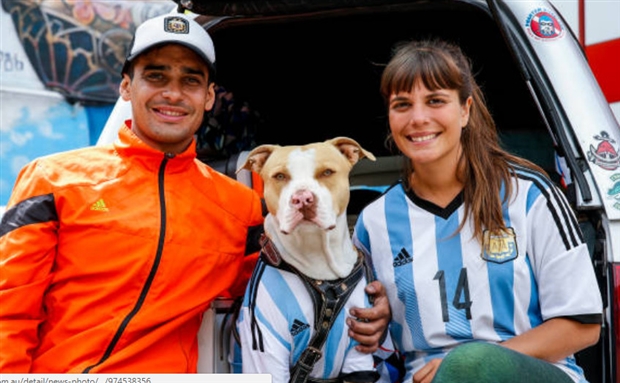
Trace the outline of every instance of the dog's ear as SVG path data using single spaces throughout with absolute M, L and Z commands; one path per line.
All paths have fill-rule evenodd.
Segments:
M 352 165 L 354 165 L 363 158 L 367 158 L 373 161 L 376 160 L 375 156 L 370 152 L 362 148 L 361 145 L 354 140 L 350 138 L 346 137 L 338 137 L 331 139 L 325 142 L 335 146 L 347 159 Z
M 238 168 L 236 172 L 237 173 L 244 169 L 251 170 L 259 174 L 265 163 L 274 150 L 281 146 L 275 145 L 262 145 L 253 149 L 248 155 L 243 165 Z

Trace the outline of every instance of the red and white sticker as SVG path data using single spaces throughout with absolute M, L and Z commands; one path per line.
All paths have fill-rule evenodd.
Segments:
M 555 40 L 561 38 L 565 35 L 565 28 L 562 26 L 557 17 L 552 11 L 542 8 L 537 8 L 530 13 L 527 18 L 525 24 L 526 29 L 529 35 L 534 38 L 541 41 L 546 41 Z

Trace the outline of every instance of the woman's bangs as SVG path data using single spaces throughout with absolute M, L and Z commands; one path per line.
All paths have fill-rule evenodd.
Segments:
M 418 69 L 415 65 L 402 65 L 398 70 L 394 72 L 394 75 L 392 79 L 390 88 L 388 94 L 397 94 L 403 92 L 409 92 L 412 90 L 417 78 L 419 78 Z
M 460 73 L 456 67 L 451 61 L 444 61 L 441 57 L 431 56 L 426 56 L 425 60 L 421 60 L 418 78 L 420 78 L 425 87 L 429 90 L 434 91 L 441 89 L 459 89 L 461 85 L 460 77 Z
M 428 54 L 418 54 L 402 63 L 398 68 L 391 72 L 392 76 L 386 85 L 388 85 L 386 95 L 396 94 L 402 92 L 411 92 L 416 84 L 419 80 L 428 90 L 435 91 L 441 89 L 460 89 L 462 82 L 458 68 L 454 65 L 426 52 Z

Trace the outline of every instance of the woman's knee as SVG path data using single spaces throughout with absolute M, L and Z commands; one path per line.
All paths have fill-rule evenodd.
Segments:
M 498 345 L 480 342 L 474 342 L 472 343 L 467 343 L 459 346 L 454 349 L 445 357 L 444 362 L 446 361 L 450 364 L 453 360 L 459 364 L 461 360 L 466 359 L 467 363 L 485 364 L 494 359 L 505 349 Z
M 500 360 L 507 359 L 505 353 L 506 349 L 500 346 L 492 344 L 475 342 L 477 343 L 468 343 L 457 347 L 447 354 L 443 360 L 437 372 L 436 381 L 441 382 L 459 381 L 460 382 L 479 382 L 481 378 L 495 372 L 489 370 L 496 369 L 500 365 L 506 365 Z
M 530 383 L 537 382 L 572 382 L 571 378 L 564 372 L 552 364 L 514 351 L 496 344 L 481 343 L 468 343 L 457 347 L 447 354 L 440 365 L 433 383 L 453 382 L 466 383 L 479 383 L 526 382 Z

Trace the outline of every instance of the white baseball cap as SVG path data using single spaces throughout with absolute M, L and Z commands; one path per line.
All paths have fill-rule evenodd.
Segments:
M 214 76 L 215 53 L 213 41 L 209 35 L 203 27 L 190 17 L 181 13 L 167 14 L 155 17 L 148 20 L 143 23 L 136 29 L 129 53 L 123 66 L 121 73 L 125 73 L 128 68 L 131 61 L 141 54 L 154 47 L 172 43 L 183 45 L 195 51 L 208 64 L 210 77 Z

